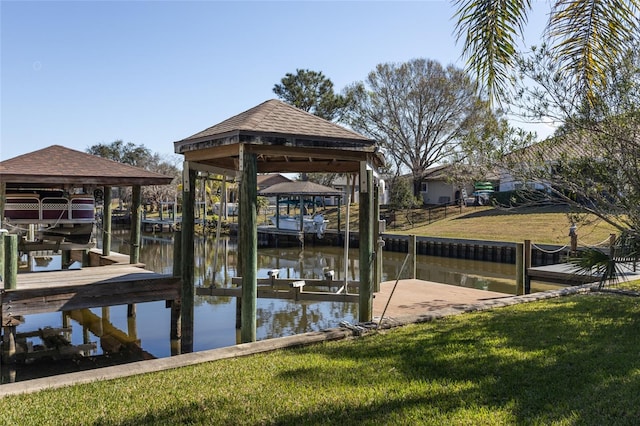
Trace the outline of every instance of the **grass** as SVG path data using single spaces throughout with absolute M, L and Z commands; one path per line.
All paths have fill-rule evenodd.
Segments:
M 27 425 L 84 424 L 104 425 L 187 424 L 264 424 L 301 425 L 425 424 L 494 425 L 498 424 L 613 425 L 637 424 L 640 414 L 640 305 L 637 298 L 606 294 L 588 294 L 518 305 L 480 313 L 467 314 L 370 334 L 361 338 L 222 361 L 162 372 L 5 398 L 0 401 L 3 423 Z M 635 283 L 624 285 L 635 290 L 640 287 Z
M 438 213 L 433 212 L 432 217 L 442 217 L 442 219 L 429 223 L 427 209 L 413 209 L 410 213 L 411 223 L 405 213 L 396 213 L 394 222 L 387 225 L 387 232 L 398 234 L 414 234 L 420 236 L 472 239 L 495 241 L 521 242 L 527 239 L 539 244 L 553 244 L 562 245 L 569 244 L 569 233 L 570 221 L 567 211 L 554 207 L 523 208 L 506 210 L 487 207 L 467 207 L 462 210 L 455 207 L 448 207 L 446 219 L 442 211 Z M 608 239 L 610 233 L 617 233 L 616 229 L 591 215 L 584 215 L 578 226 L 579 245 L 595 245 Z M 358 224 L 357 204 L 351 207 L 350 229 L 357 230 Z M 335 211 L 327 215 L 332 227 L 337 223 L 337 214 Z M 346 217 L 345 208 L 342 207 L 342 218 Z M 380 216 L 387 214 L 383 209 Z

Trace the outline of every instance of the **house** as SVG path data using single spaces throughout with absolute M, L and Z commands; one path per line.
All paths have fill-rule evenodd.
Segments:
M 561 159 L 578 158 L 598 158 L 600 155 L 593 144 L 581 143 L 579 139 L 570 138 L 566 137 L 553 137 L 513 152 L 506 157 L 499 171 L 499 188 L 501 192 L 513 191 L 522 189 L 543 190 L 548 189 L 549 183 L 542 178 L 535 178 L 543 175 Z

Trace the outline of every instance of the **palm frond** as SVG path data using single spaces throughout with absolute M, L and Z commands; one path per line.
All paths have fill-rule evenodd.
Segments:
M 527 21 L 527 13 L 531 7 L 530 0 L 521 1 L 513 0 L 455 0 L 457 11 L 454 17 L 457 21 L 455 33 L 457 41 L 464 39 L 463 56 L 467 56 L 467 68 L 474 71 L 479 82 L 485 85 L 492 100 L 499 99 L 499 95 L 505 88 L 508 71 L 513 64 L 516 51 L 516 38 L 522 35 L 523 28 Z
M 562 69 L 575 76 L 585 93 L 587 102 L 592 99 L 595 88 L 606 85 L 607 77 L 607 67 L 614 63 L 637 41 L 640 30 L 640 0 L 557 0 L 552 9 L 546 35 L 551 41 L 555 55 L 562 64 Z

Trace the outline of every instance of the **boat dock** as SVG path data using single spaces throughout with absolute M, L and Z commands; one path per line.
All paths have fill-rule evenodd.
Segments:
M 380 319 L 384 313 L 384 319 L 391 319 L 424 315 L 447 309 L 458 309 L 463 312 L 468 306 L 493 300 L 513 297 L 515 295 L 465 287 L 443 284 L 415 279 L 403 279 L 398 281 L 397 286 L 395 281 L 381 282 L 379 292 L 375 294 L 373 305 L 373 315 L 376 320 Z

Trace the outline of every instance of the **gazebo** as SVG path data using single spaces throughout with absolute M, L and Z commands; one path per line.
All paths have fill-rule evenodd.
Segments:
M 183 303 L 193 298 L 193 252 L 188 252 L 193 246 L 192 226 L 194 222 L 195 182 L 198 171 L 237 177 L 240 183 L 238 248 L 241 264 L 237 267 L 242 279 L 241 324 L 241 342 L 256 341 L 257 260 L 257 173 L 277 172 L 286 173 L 312 172 L 359 173 L 361 195 L 359 207 L 360 273 L 359 321 L 368 321 L 372 319 L 374 240 L 377 230 L 377 222 L 374 218 L 377 202 L 374 192 L 373 171 L 383 163 L 373 140 L 277 100 L 269 100 L 193 135 L 174 143 L 175 152 L 184 156 L 182 253 Z M 193 308 L 189 319 L 187 306 L 183 306 L 183 330 L 185 321 L 192 321 Z
M 137 263 L 139 258 L 140 227 L 142 206 L 141 201 L 141 187 L 145 185 L 168 185 L 174 178 L 58 145 L 53 145 L 45 148 L 0 162 L 0 227 L 4 226 L 5 206 L 8 193 L 30 192 L 35 193 L 40 191 L 54 188 L 69 192 L 77 187 L 91 202 L 90 219 L 93 220 L 93 205 L 103 200 L 104 206 L 109 206 L 111 202 L 112 186 L 132 186 L 131 216 L 132 220 L 130 262 Z M 103 227 L 103 255 L 109 255 L 111 238 L 111 208 L 104 208 Z M 43 209 L 36 198 L 33 205 L 37 217 L 39 208 Z M 41 216 L 34 219 L 42 220 Z M 70 214 L 63 212 L 66 216 Z

